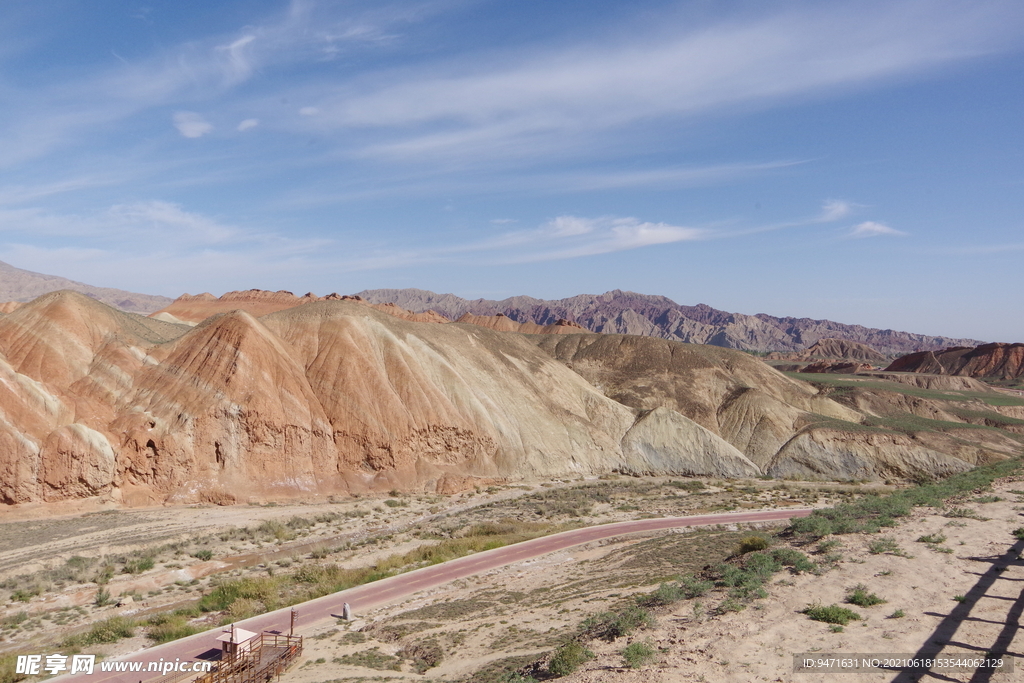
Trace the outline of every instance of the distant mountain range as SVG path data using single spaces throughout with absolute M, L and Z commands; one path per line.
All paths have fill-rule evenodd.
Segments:
M 142 294 L 111 288 L 97 287 L 56 276 L 43 274 L 18 268 L 4 262 L 0 261 L 0 302 L 14 301 L 19 302 L 27 302 L 45 294 L 60 290 L 69 290 L 76 291 L 96 300 L 125 311 L 140 313 L 151 313 L 169 305 L 173 299 L 162 296 Z
M 700 304 L 693 306 L 680 305 L 666 297 L 615 290 L 599 295 L 581 295 L 559 300 L 545 300 L 524 296 L 517 296 L 498 301 L 481 299 L 469 300 L 457 296 L 410 288 L 365 290 L 357 295 L 373 304 L 393 304 L 417 313 L 433 310 L 455 321 L 464 315 L 491 316 L 502 314 L 516 322 L 550 326 L 568 321 L 594 332 L 640 335 L 759 352 L 792 352 L 804 350 L 823 339 L 837 339 L 867 344 L 884 355 L 893 357 L 919 351 L 934 351 L 952 347 L 979 346 L 984 340 L 952 338 L 844 324 L 826 320 L 731 313 Z M 51 275 L 24 270 L 0 261 L 0 301 L 27 302 L 47 293 L 60 290 L 73 290 L 124 311 L 147 314 L 167 307 L 173 300 L 167 297 L 94 286 Z
M 749 315 L 725 312 L 703 304 L 688 306 L 678 304 L 667 297 L 615 290 L 599 295 L 581 295 L 559 300 L 543 300 L 520 295 L 499 301 L 481 299 L 469 300 L 457 296 L 410 288 L 365 290 L 357 294 L 372 303 L 390 303 L 417 312 L 433 310 L 455 321 L 466 313 L 480 316 L 502 314 L 517 322 L 551 326 L 561 319 L 572 321 L 593 332 L 640 335 L 759 352 L 804 350 L 822 339 L 833 338 L 863 343 L 890 357 L 918 351 L 938 350 L 954 346 L 978 346 L 983 341 L 878 329 L 823 320 L 789 317 L 781 318 L 765 314 Z

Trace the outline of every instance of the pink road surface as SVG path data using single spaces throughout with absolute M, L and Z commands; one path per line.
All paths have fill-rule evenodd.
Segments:
M 812 509 L 790 509 L 637 520 L 593 526 L 559 533 L 452 560 L 366 584 L 238 622 L 236 626 L 253 632 L 274 631 L 285 633 L 289 631 L 291 608 L 297 611 L 296 628 L 297 634 L 319 622 L 341 616 L 344 603 L 349 603 L 354 615 L 404 598 L 419 591 L 436 587 L 448 582 L 574 546 L 627 534 L 676 528 L 743 523 L 781 521 L 809 515 Z M 151 661 L 191 660 L 211 650 L 220 650 L 220 644 L 215 638 L 223 633 L 223 627 L 120 657 L 117 661 L 142 661 L 144 667 Z M 100 672 L 98 662 L 94 674 L 64 675 L 51 680 L 63 683 L 138 683 L 160 679 L 160 674 L 152 672 L 131 673 Z

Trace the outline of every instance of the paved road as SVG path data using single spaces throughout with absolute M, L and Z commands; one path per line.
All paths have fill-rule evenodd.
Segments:
M 468 556 L 373 582 L 296 605 L 298 630 L 342 613 L 343 603 L 348 602 L 356 615 L 376 607 L 399 600 L 419 591 L 439 586 L 451 581 L 574 546 L 627 534 L 686 527 L 786 520 L 810 515 L 811 509 L 790 509 L 638 520 L 601 525 L 563 532 Z M 190 660 L 212 649 L 219 649 L 220 644 L 214 639 L 223 632 L 218 628 L 194 636 L 144 650 L 119 659 L 144 662 L 157 661 Z M 98 671 L 91 675 L 62 676 L 57 679 L 63 683 L 138 683 L 160 678 L 156 673 L 102 673 Z M 236 623 L 240 627 L 252 631 L 288 631 L 291 608 L 285 608 Z

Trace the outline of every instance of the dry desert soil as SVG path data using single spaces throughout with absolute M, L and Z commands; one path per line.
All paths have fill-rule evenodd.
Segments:
M 794 654 L 803 653 L 817 660 L 839 652 L 874 656 L 973 658 L 1000 651 L 1019 669 L 1024 638 L 1018 634 L 1018 621 L 1024 608 L 1022 542 L 1011 533 L 1021 526 L 1024 481 L 1015 477 L 998 482 L 990 493 L 966 498 L 945 509 L 920 508 L 901 525 L 881 533 L 840 535 L 802 548 L 822 569 L 816 572 L 780 571 L 767 585 L 767 597 L 729 609 L 727 589 L 714 589 L 701 597 L 650 610 L 653 621 L 624 636 L 582 639 L 594 656 L 564 681 L 831 681 L 836 674 L 794 672 Z M 545 656 L 577 632 L 587 617 L 635 604 L 635 596 L 651 593 L 659 576 L 699 571 L 703 563 L 733 552 L 746 530 L 721 528 L 626 538 L 567 550 L 434 590 L 346 622 L 326 624 L 310 632 L 302 664 L 283 677 L 290 683 L 318 683 L 355 680 L 457 680 L 484 681 L 544 679 Z M 810 619 L 804 612 L 811 605 L 838 605 L 852 610 L 860 617 L 841 628 Z M 1020 673 L 965 670 L 938 675 L 931 680 L 972 681 L 1021 681 Z M 841 674 L 843 681 L 913 681 L 918 675 L 892 671 Z M 636 642 L 651 649 L 650 661 L 635 668 L 628 666 L 622 652 Z M 885 602 L 865 607 L 849 604 L 846 599 L 858 586 Z M 523 679 L 507 676 L 518 665 Z
M 834 653 L 972 656 L 1004 651 L 1018 668 L 1024 643 L 1017 626 L 1024 604 L 1023 542 L 1011 533 L 1024 525 L 1024 476 L 998 480 L 990 490 L 950 502 L 945 509 L 918 508 L 898 526 L 875 534 L 845 534 L 812 542 L 775 535 L 781 528 L 736 525 L 625 536 L 567 549 L 427 590 L 345 621 L 332 619 L 303 628 L 305 647 L 299 662 L 280 678 L 287 683 L 327 683 L 335 681 L 524 681 L 549 678 L 550 654 L 573 638 L 593 655 L 564 681 L 832 681 L 838 674 L 794 672 L 794 655 L 805 652 L 818 659 Z M 9 519 L 0 528 L 6 542 L 0 560 L 6 606 L 0 617 L 0 653 L 71 651 L 60 644 L 112 615 L 137 622 L 134 637 L 83 648 L 113 658 L 152 644 L 146 620 L 179 606 L 187 608 L 219 583 L 244 580 L 277 581 L 283 596 L 294 587 L 281 577 L 338 564 L 343 568 L 392 565 L 394 556 L 472 536 L 490 524 L 542 532 L 627 519 L 732 510 L 827 505 L 855 498 L 878 487 L 753 480 L 684 480 L 615 477 L 541 485 L 498 487 L 448 498 L 425 496 L 356 499 L 317 505 L 190 507 L 124 511 L 92 511 L 59 518 Z M 794 547 L 816 564 L 813 572 L 784 568 L 767 580 L 764 597 L 736 599 L 734 588 L 708 585 L 699 597 L 674 596 L 661 605 L 647 596 L 681 576 L 712 579 L 720 562 L 743 563 L 737 549 L 751 534 L 768 538 L 772 549 Z M 72 557 L 90 558 L 89 572 L 105 563 L 118 569 L 105 588 L 115 597 L 130 592 L 133 602 L 97 607 L 94 602 L 101 585 L 62 577 Z M 208 628 L 281 603 L 258 605 L 251 600 L 222 611 L 189 614 L 194 628 Z M 841 627 L 810 619 L 803 611 L 814 605 L 846 607 L 861 617 Z M 949 672 L 931 680 L 1013 681 L 1020 672 Z M 888 671 L 841 674 L 840 681 L 911 681 L 918 676 Z M 872 606 L 848 605 L 847 598 L 859 586 L 885 601 Z M 153 557 L 154 567 L 133 574 L 128 571 L 132 557 Z M 634 616 L 611 629 L 608 614 Z M 631 645 L 635 656 L 630 666 L 623 654 Z M 192 556 L 209 549 L 208 561 Z

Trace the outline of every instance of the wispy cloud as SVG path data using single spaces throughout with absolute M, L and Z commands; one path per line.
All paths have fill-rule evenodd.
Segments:
M 125 120 L 156 107 L 193 106 L 196 101 L 217 101 L 224 107 L 223 97 L 266 69 L 286 69 L 295 65 L 335 58 L 344 53 L 347 46 L 374 44 L 390 34 L 389 28 L 412 22 L 430 14 L 430 2 L 421 2 L 404 11 L 391 11 L 386 7 L 376 7 L 363 11 L 322 3 L 292 0 L 283 11 L 267 15 L 233 33 L 203 36 L 130 60 L 119 57 L 113 65 L 67 81 L 33 81 L 30 87 L 20 87 L 0 79 L 0 92 L 6 102 L 17 102 L 19 106 L 0 111 L 0 166 L 9 166 L 45 156 L 68 144 L 77 144 L 92 131 L 108 131 L 111 123 Z M 196 137 L 209 132 L 201 123 L 184 122 L 177 125 L 184 136 Z M 29 41 L 0 41 L 0 58 L 4 48 L 24 43 L 21 49 L 28 49 Z
M 346 267 L 365 269 L 389 268 L 420 263 L 460 263 L 471 259 L 472 263 L 511 264 L 564 260 L 637 249 L 651 246 L 709 239 L 715 236 L 712 230 L 645 221 L 632 217 L 583 217 L 563 214 L 533 229 L 505 232 L 487 239 L 420 249 L 391 250 L 386 254 L 354 259 L 346 263 Z M 502 225 L 513 221 L 502 219 L 491 223 Z
M 357 177 L 344 184 L 334 180 L 323 185 L 306 186 L 287 192 L 279 202 L 279 207 L 305 208 L 346 201 L 376 199 L 396 196 L 433 196 L 453 192 L 464 194 L 504 192 L 523 192 L 550 194 L 636 188 L 663 189 L 711 186 L 759 176 L 809 163 L 803 160 L 777 160 L 779 161 L 662 167 L 634 170 L 615 168 L 581 170 L 536 171 L 525 173 L 490 166 L 490 172 L 469 175 L 461 168 L 446 172 L 440 168 L 428 173 L 396 173 L 385 176 Z
M 746 103 L 774 103 L 786 98 L 813 96 L 906 75 L 998 49 L 1006 37 L 1020 32 L 1007 26 L 992 5 L 942 5 L 946 12 L 926 2 L 873 4 L 869 12 L 860 6 L 832 4 L 723 23 L 696 31 L 662 32 L 638 41 L 572 47 L 540 54 L 530 52 L 516 63 L 476 54 L 475 59 L 451 64 L 429 64 L 417 69 L 314 90 L 298 90 L 322 112 L 315 124 L 322 128 L 393 131 L 364 147 L 363 154 L 394 159 L 459 154 L 511 153 L 520 156 L 565 147 L 581 137 L 658 118 L 694 115 Z
M 259 120 L 255 118 L 250 118 L 242 121 L 238 124 L 237 129 L 240 133 L 254 128 L 259 125 Z
M 0 206 L 22 204 L 57 195 L 100 187 L 115 185 L 123 182 L 128 178 L 120 174 L 106 172 L 101 174 L 80 176 L 36 184 L 0 185 Z
M 849 202 L 838 200 L 829 200 L 824 203 L 820 217 L 820 222 L 831 222 L 842 219 L 850 214 L 852 210 L 852 206 Z
M 36 207 L 0 208 L 0 239 L 13 243 L 29 237 L 58 238 L 72 248 L 76 242 L 119 252 L 184 253 L 212 248 L 243 251 L 255 245 L 273 245 L 287 253 L 312 252 L 326 243 L 321 239 L 288 238 L 250 226 L 242 227 L 228 224 L 207 216 L 186 210 L 174 203 L 161 200 L 113 205 L 103 210 L 87 214 L 73 214 L 59 213 Z
M 884 224 L 872 221 L 866 221 L 855 226 L 847 233 L 846 237 L 851 238 L 866 238 L 884 236 L 907 236 L 906 232 L 894 229 Z
M 704 239 L 711 235 L 707 230 L 639 220 L 633 217 L 605 217 L 591 218 L 563 214 L 533 230 L 508 232 L 494 238 L 444 250 L 448 253 L 475 251 L 503 252 L 497 257 L 504 262 L 527 262 L 566 259 L 635 249 L 653 245 Z
M 209 133 L 213 130 L 213 126 L 200 115 L 198 113 L 185 111 L 174 113 L 173 120 L 174 125 L 184 138 L 199 138 Z

